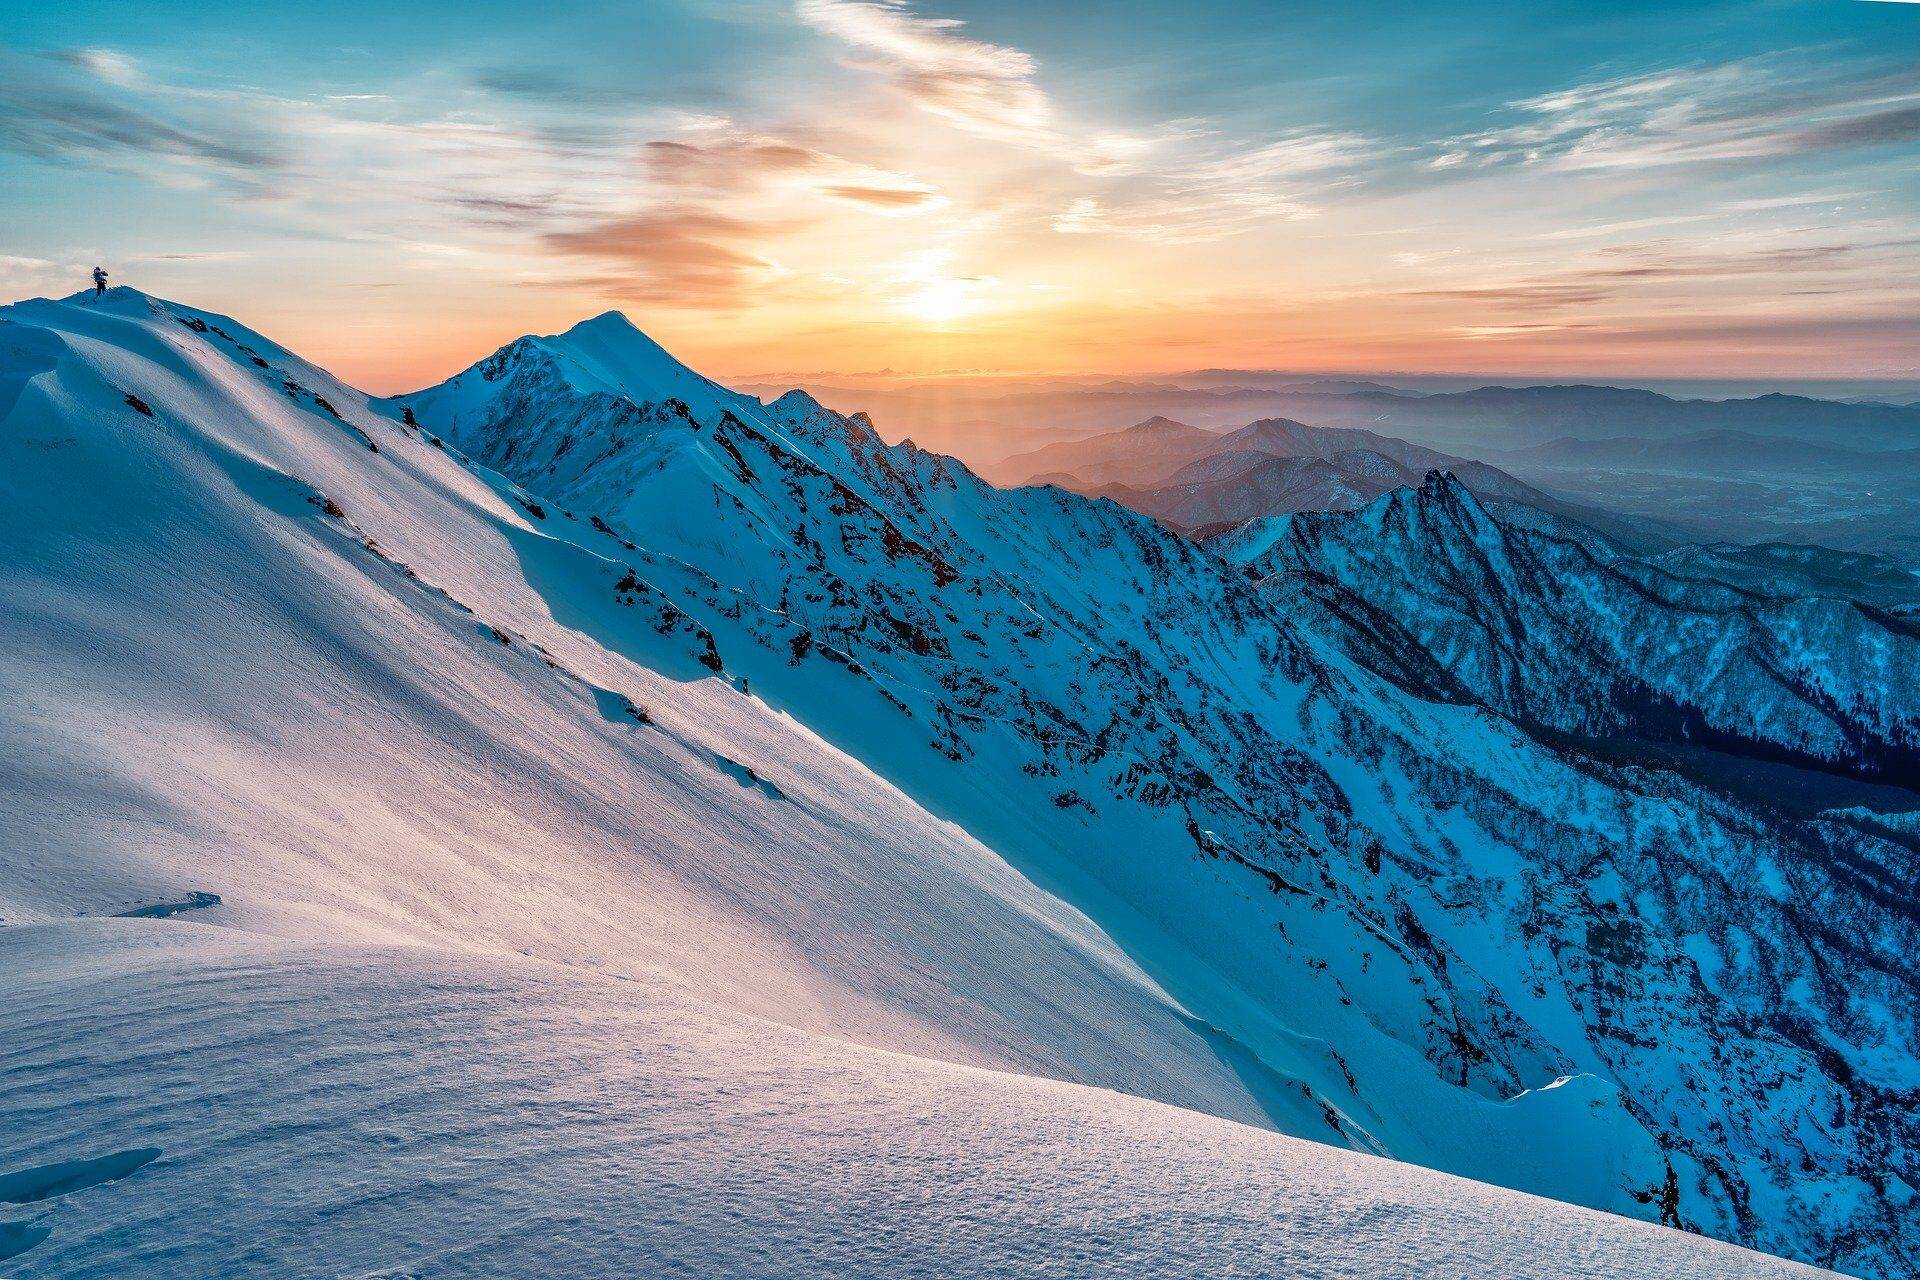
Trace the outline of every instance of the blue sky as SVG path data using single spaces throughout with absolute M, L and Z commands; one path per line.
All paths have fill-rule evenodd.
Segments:
M 1920 4 L 1857 0 L 1673 3 L 1048 4 L 865 0 L 556 4 L 0 3 L 0 293 L 69 292 L 97 260 L 125 282 L 234 312 L 379 390 L 430 380 L 506 338 L 615 306 L 716 372 L 938 370 L 1145 372 L 1204 366 L 1564 373 L 1913 376 L 1920 321 Z

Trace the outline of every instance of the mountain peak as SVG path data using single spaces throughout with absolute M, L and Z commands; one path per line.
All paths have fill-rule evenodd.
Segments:
M 809 393 L 796 387 L 786 392 L 770 403 L 769 408 L 781 413 L 809 413 L 825 409 L 823 405 Z
M 1226 435 L 1223 439 L 1234 443 L 1231 447 L 1243 449 L 1259 449 L 1269 446 L 1278 446 L 1286 452 L 1292 452 L 1301 441 L 1317 434 L 1317 429 L 1298 421 L 1281 417 L 1273 417 L 1259 420 Z M 1268 447 L 1266 451 L 1273 452 L 1274 448 Z
M 103 298 L 114 300 L 141 300 L 165 304 L 165 300 L 155 298 L 131 286 L 110 286 Z M 54 301 L 68 304 L 92 304 L 100 296 L 92 288 L 86 288 Z
M 685 403 L 696 418 L 706 422 L 730 411 L 738 416 L 758 406 L 755 401 L 709 380 L 678 359 L 616 309 L 583 320 L 558 335 L 530 335 L 510 344 L 476 369 L 515 351 L 536 351 L 552 358 L 555 370 L 576 393 L 617 395 L 641 404 L 675 400 Z
M 617 309 L 611 309 L 581 320 L 562 333 L 545 337 L 546 341 L 637 343 L 646 348 L 665 354 L 665 349 L 641 329 L 623 312 Z
M 690 369 L 639 328 L 622 311 L 610 310 L 581 321 L 558 335 L 533 335 L 532 341 L 546 348 L 564 351 L 579 358 L 596 360 L 613 368 L 641 366 L 649 372 L 667 369 L 692 373 Z
M 1202 429 L 1160 415 L 1156 415 L 1133 426 L 1129 431 L 1141 433 L 1177 433 L 1196 432 Z
M 1446 512 L 1446 518 L 1478 536 L 1496 520 L 1482 502 L 1460 478 L 1447 469 L 1432 468 L 1427 471 L 1417 492 L 1417 506 L 1432 515 Z
M 598 327 L 608 327 L 626 329 L 641 332 L 624 312 L 617 309 L 610 309 L 577 323 L 569 332 Z
M 1430 500 L 1444 498 L 1456 500 L 1471 496 L 1464 485 L 1449 471 L 1433 467 L 1426 472 L 1419 491 L 1422 497 Z

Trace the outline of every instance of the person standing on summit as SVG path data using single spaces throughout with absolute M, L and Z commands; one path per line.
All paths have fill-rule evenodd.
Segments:
M 93 269 L 92 276 L 95 287 L 95 297 L 103 296 L 107 288 L 108 275 L 102 267 L 97 266 Z

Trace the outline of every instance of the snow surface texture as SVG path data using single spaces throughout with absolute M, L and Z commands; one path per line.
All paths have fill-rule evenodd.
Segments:
M 591 321 L 581 341 L 535 339 L 416 405 L 379 405 L 227 319 L 114 289 L 101 303 L 35 301 L 0 310 L 0 920 L 0 1018 L 1 1247 L 8 1275 L 922 1274 L 1761 1275 L 1796 1269 L 1727 1246 L 1356 1154 L 1347 1145 L 1897 1275 L 1899 1175 L 1870 1184 L 1845 1151 L 1794 1200 L 1756 1148 L 1784 1131 L 1736 1088 L 1693 1105 L 1746 1126 L 1717 1149 L 1772 1235 L 1722 1216 L 1692 1152 L 1667 1149 L 1616 1088 L 1560 978 L 1498 954 L 1512 908 L 1490 884 L 1453 919 L 1423 896 L 1381 921 L 1242 833 L 1274 816 L 1257 788 L 1233 814 L 1200 777 L 1136 772 L 1120 795 L 1099 756 L 1062 759 L 1053 679 L 1087 678 L 1086 609 L 1152 627 L 1161 607 L 1137 583 L 1171 568 L 1229 583 L 1227 568 L 1108 505 L 1038 493 L 1046 529 L 1002 520 L 991 492 L 944 459 L 898 453 L 942 488 L 908 512 L 865 429 L 795 400 L 764 407 L 696 378 L 620 322 Z M 1329 698 L 1362 698 L 1368 720 L 1475 716 L 1411 703 L 1364 672 L 1331 686 L 1248 592 L 1215 674 L 1322 737 Z M 1360 789 L 1381 770 L 1342 760 L 1340 784 L 1396 846 L 1322 815 L 1330 779 L 1256 739 L 1255 766 L 1305 797 L 1299 851 L 1354 879 L 1369 849 L 1404 896 L 1403 860 L 1432 855 L 1398 827 L 1425 802 Z M 1909 1011 L 1892 976 L 1848 975 L 1883 1011 L 1882 1059 L 1851 1052 L 1847 1091 L 1769 1040 L 1757 1064 L 1687 1040 L 1705 1070 L 1773 1068 L 1783 1110 L 1814 1120 L 1903 1068 Z M 974 621 L 1041 664 L 1023 710 L 993 668 L 955 712 L 953 641 Z M 1569 772 L 1555 784 L 1618 827 L 1643 814 L 1726 844 L 1712 801 L 1629 800 Z M 1704 1036 L 1747 983 L 1723 971 L 1706 1012 L 1675 1003 L 1674 1035 Z M 1736 881 L 1783 839 L 1741 827 L 1752 849 L 1710 846 Z M 1672 1052 L 1648 1050 L 1671 1079 L 1639 1066 L 1663 1108 L 1693 1084 Z M 440 433 L 480 454 L 519 453 L 538 491 L 465 459 Z M 1512 857 L 1459 808 L 1439 818 L 1477 856 Z M 932 615 L 923 601 L 966 572 L 967 620 Z M 1522 1021 L 1495 988 L 1554 984 Z M 1133 666 L 1098 672 L 1094 695 L 1153 678 Z M 1481 752 L 1529 751 L 1496 727 L 1475 730 Z M 991 551 L 1031 596 L 981 577 Z M 1148 700 L 1106 712 L 1167 729 Z M 1452 895 L 1459 872 L 1435 862 L 1421 878 Z M 1186 771 L 1217 730 L 1190 727 Z M 563 441 L 537 415 L 571 415 Z M 1080 656 L 1057 651 L 1066 615 Z
M 8 981 L 10 1090 L 34 1100 L 16 1160 L 49 1159 L 50 1200 L 28 1226 L 46 1236 L 6 1266 L 26 1275 L 969 1277 L 1469 1276 L 1785 1277 L 1820 1273 L 1718 1244 L 1099 1090 L 863 1049 L 578 970 L 435 949 L 316 945 L 188 924 L 88 920 L 0 932 Z M 127 1132 L 160 1145 L 76 1166 L 65 1154 L 97 1151 Z

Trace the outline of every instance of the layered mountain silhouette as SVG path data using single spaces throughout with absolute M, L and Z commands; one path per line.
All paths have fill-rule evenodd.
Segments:
M 1286 419 L 1266 419 L 1223 434 L 1157 417 L 1126 430 L 1055 445 L 1006 459 L 987 473 L 1002 483 L 1052 483 L 1092 496 L 1106 496 L 1184 532 L 1203 537 L 1249 520 L 1295 512 L 1349 510 L 1403 485 L 1417 487 L 1428 470 L 1446 469 L 1486 501 L 1567 516 L 1636 547 L 1664 549 L 1684 542 L 1685 533 L 1652 520 L 1627 518 L 1542 491 L 1494 467 L 1367 430 L 1311 426 Z

